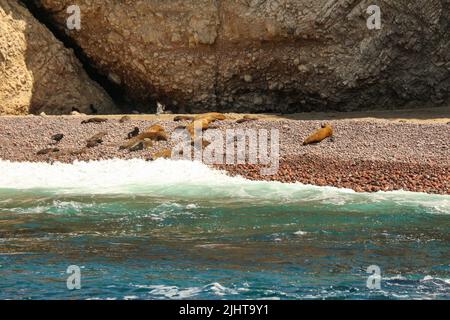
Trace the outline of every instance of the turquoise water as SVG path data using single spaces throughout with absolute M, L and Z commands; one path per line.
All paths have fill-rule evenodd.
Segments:
M 95 163 L 78 163 L 73 165 L 19 164 L 0 161 L 0 299 L 337 299 L 450 299 L 450 197 L 401 192 L 369 194 L 358 194 L 351 191 L 300 185 L 249 181 L 230 177 L 199 164 L 161 160 L 154 163 L 115 160 Z M 70 264 L 81 267 L 81 290 L 69 291 L 66 286 L 67 268 Z M 381 270 L 381 288 L 372 290 L 366 287 L 369 265 L 378 265 Z

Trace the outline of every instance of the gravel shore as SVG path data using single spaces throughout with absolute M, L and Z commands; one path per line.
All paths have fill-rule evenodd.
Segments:
M 274 180 L 286 182 L 300 182 L 309 184 L 350 188 L 360 192 L 369 191 L 403 190 L 444 194 L 450 194 L 450 123 L 402 123 L 379 119 L 375 120 L 364 120 L 327 120 L 334 127 L 334 138 L 325 140 L 321 144 L 302 146 L 304 139 L 321 125 L 324 121 L 312 120 L 258 120 L 238 124 L 234 120 L 218 121 L 213 125 L 219 129 L 278 129 L 280 133 L 280 167 L 277 173 L 271 176 L 261 176 L 259 165 L 215 165 L 215 167 L 226 170 L 232 175 L 240 175 L 250 179 Z M 154 124 L 160 124 L 170 133 L 178 126 L 183 123 L 167 120 L 167 118 L 150 120 L 134 119 L 121 123 L 116 119 L 110 119 L 103 123 L 80 124 L 88 117 L 68 116 L 50 117 L 28 116 L 26 117 L 0 117 L 0 159 L 15 161 L 57 161 L 66 162 L 96 160 L 119 158 L 125 159 L 140 158 L 148 159 L 153 154 L 164 149 L 173 147 L 174 141 L 161 141 L 145 151 L 135 151 L 119 150 L 119 146 L 125 142 L 128 133 L 138 126 L 142 130 Z M 107 132 L 101 144 L 82 153 L 77 152 L 86 146 L 86 140 L 100 132 Z M 36 155 L 39 150 L 57 147 L 61 152 L 48 155 Z M 50 137 L 63 133 L 64 137 L 56 146 Z

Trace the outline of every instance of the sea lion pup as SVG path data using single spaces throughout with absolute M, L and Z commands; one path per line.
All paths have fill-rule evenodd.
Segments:
M 169 159 L 172 157 L 172 150 L 170 149 L 164 149 L 164 150 L 157 152 L 154 154 L 152 156 L 149 160 L 152 161 L 156 160 L 160 158 Z
M 86 146 L 89 148 L 93 148 L 97 146 L 102 143 L 103 143 L 103 138 L 108 134 L 105 132 L 100 132 L 90 138 L 85 142 L 87 142 Z
M 177 122 L 182 121 L 190 121 L 194 120 L 194 117 L 192 116 L 180 115 L 182 116 L 175 116 L 173 120 L 173 121 Z
M 119 123 L 124 123 L 131 120 L 131 117 L 126 115 L 127 116 L 124 116 L 119 119 Z
M 89 118 L 91 119 L 84 120 L 80 123 L 82 124 L 95 123 L 100 123 L 107 122 L 108 120 L 104 118 Z
M 60 152 L 60 149 L 58 148 L 44 148 L 46 149 L 39 150 L 37 153 L 37 155 L 45 155 L 51 153 L 55 153 Z
M 259 120 L 259 118 L 255 116 L 247 115 L 246 115 L 241 119 L 239 119 L 235 122 L 239 124 L 247 122 Z
M 204 118 L 200 118 L 202 119 L 195 120 L 188 125 L 186 127 L 192 139 L 195 139 L 195 129 L 197 128 L 201 128 L 202 131 L 207 130 L 209 127 L 210 123 L 210 119 Z
M 144 140 L 139 142 L 130 148 L 129 149 L 130 152 L 133 152 L 142 150 L 147 149 L 153 146 L 153 144 L 151 140 L 147 139 Z
M 127 138 L 130 139 L 137 136 L 138 134 L 139 136 L 140 131 L 138 127 L 135 127 L 133 131 L 132 131 L 127 134 Z
M 313 144 L 314 143 L 318 143 L 329 137 L 333 137 L 333 130 L 330 124 L 329 124 L 322 125 L 322 128 L 318 130 L 306 139 L 303 143 L 303 145 Z

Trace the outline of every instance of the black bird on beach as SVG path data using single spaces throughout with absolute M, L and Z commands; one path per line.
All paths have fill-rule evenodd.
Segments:
M 51 139 L 55 141 L 55 143 L 57 143 L 61 141 L 64 137 L 64 135 L 62 134 L 56 134 L 52 136 Z
M 138 127 L 135 127 L 134 130 L 128 133 L 128 139 L 130 139 L 137 136 L 137 134 L 138 136 L 140 131 Z

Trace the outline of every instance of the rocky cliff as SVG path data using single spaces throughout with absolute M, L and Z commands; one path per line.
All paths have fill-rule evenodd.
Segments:
M 65 24 L 69 15 L 66 10 L 74 2 L 70 0 L 29 0 L 44 14 L 53 28 L 70 39 L 89 61 L 100 77 L 107 78 L 112 88 L 120 88 L 125 98 L 145 111 L 154 111 L 155 100 L 163 102 L 174 112 L 197 112 L 211 110 L 249 112 L 295 112 L 315 110 L 350 110 L 423 106 L 436 106 L 449 101 L 450 93 L 450 0 L 223 0 L 161 0 L 129 1 L 77 0 L 81 13 L 81 30 L 68 30 Z M 368 30 L 368 7 L 374 4 L 381 8 L 381 29 Z
M 48 114 L 69 114 L 73 109 L 92 114 L 91 104 L 100 113 L 110 113 L 116 110 L 112 101 L 102 88 L 89 79 L 79 62 L 70 50 L 64 47 L 47 28 L 37 21 L 17 0 L 0 0 L 0 115 L 11 114 L 15 115 L 46 112 Z

